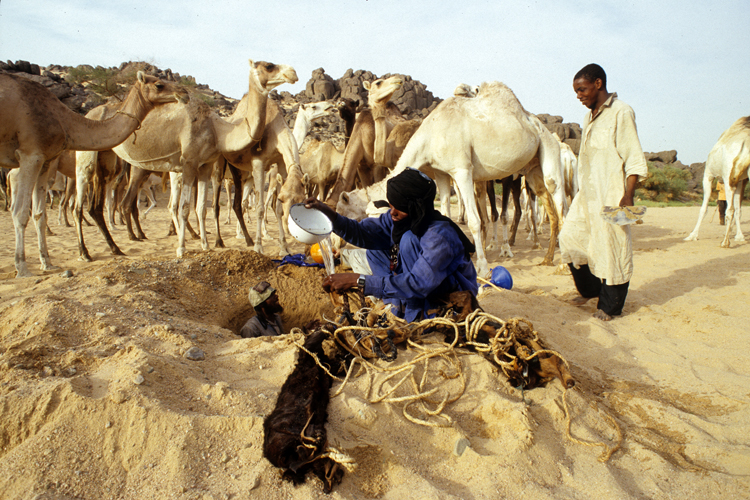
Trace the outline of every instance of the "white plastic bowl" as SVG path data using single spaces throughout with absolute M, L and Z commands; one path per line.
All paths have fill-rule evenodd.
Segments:
M 302 243 L 312 245 L 321 241 L 332 232 L 332 223 L 328 217 L 318 210 L 306 208 L 301 202 L 292 206 L 289 213 L 288 222 L 289 231 L 295 239 Z

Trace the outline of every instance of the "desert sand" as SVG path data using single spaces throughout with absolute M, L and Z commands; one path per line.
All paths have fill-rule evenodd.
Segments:
M 404 418 L 401 403 L 368 403 L 366 376 L 353 380 L 329 404 L 328 441 L 358 464 L 328 496 L 316 477 L 295 488 L 262 455 L 263 419 L 273 408 L 277 392 L 294 365 L 300 334 L 244 340 L 236 333 L 252 312 L 246 297 L 248 288 L 263 278 L 279 289 L 287 327 L 300 327 L 312 318 L 333 315 L 332 305 L 320 286 L 323 269 L 276 265 L 234 238 L 234 223 L 220 225 L 227 249 L 213 249 L 214 225 L 209 221 L 211 251 L 203 252 L 198 241 L 190 240 L 185 258 L 175 258 L 175 237 L 167 237 L 166 198 L 159 192 L 159 206 L 142 222 L 149 240 L 131 243 L 121 225 L 112 230 L 126 257 L 113 257 L 95 227 L 83 229 L 94 262 L 79 262 L 74 228 L 58 227 L 56 211 L 51 214 L 49 246 L 56 271 L 39 272 L 34 227 L 26 231 L 27 259 L 36 277 L 16 279 L 13 263 L 13 225 L 9 212 L 0 212 L 0 230 L 6 235 L 0 257 L 0 499 L 307 499 L 311 498 L 458 499 L 534 498 L 539 499 L 722 499 L 750 497 L 750 243 L 732 241 L 729 250 L 718 247 L 723 230 L 708 213 L 698 242 L 682 241 L 694 226 L 699 207 L 649 208 L 642 225 L 633 226 L 635 271 L 623 316 L 606 323 L 592 317 L 595 301 L 578 308 L 567 302 L 577 295 L 571 277 L 539 265 L 545 250 L 533 250 L 521 228 L 512 260 L 489 252 L 490 264 L 506 266 L 515 284 L 511 291 L 486 290 L 479 298 L 483 309 L 501 319 L 526 318 L 548 344 L 568 361 L 577 385 L 567 393 L 574 442 L 567 437 L 561 382 L 528 391 L 514 389 L 492 364 L 476 353 L 458 354 L 468 384 L 461 397 L 442 411 L 452 422 L 446 427 L 421 426 Z M 586 446 L 580 442 L 617 444 L 622 435 L 620 448 L 605 462 L 599 461 L 605 446 Z M 184 354 L 195 346 L 205 354 L 202 360 L 188 360 Z M 265 254 L 275 258 L 276 240 L 264 240 Z M 304 246 L 292 241 L 290 250 L 302 253 Z M 396 364 L 414 354 L 404 349 Z

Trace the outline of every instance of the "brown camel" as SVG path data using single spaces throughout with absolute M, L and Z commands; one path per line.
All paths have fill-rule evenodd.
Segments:
M 326 199 L 328 192 L 334 184 L 343 164 L 345 149 L 348 144 L 355 123 L 357 106 L 355 101 L 343 97 L 336 102 L 336 108 L 345 124 L 345 141 L 344 148 L 339 149 L 330 141 L 321 141 L 314 138 L 308 143 L 304 152 L 300 156 L 300 162 L 302 170 L 308 177 L 312 189 L 309 194 L 322 200 Z
M 368 91 L 368 106 L 358 114 L 345 152 L 342 166 L 336 181 L 326 198 L 326 204 L 335 208 L 341 193 L 353 189 L 355 176 L 357 173 L 364 188 L 384 178 L 390 168 L 394 166 L 409 139 L 419 126 L 420 120 L 406 121 L 396 105 L 388 101 L 394 92 L 400 88 L 403 83 L 400 77 L 394 76 L 387 79 L 378 79 L 371 83 L 365 82 L 364 86 Z
M 203 102 L 197 99 L 192 100 L 186 105 L 175 104 L 162 107 L 159 113 L 153 113 L 143 121 L 142 128 L 114 150 L 116 154 L 131 164 L 131 178 L 123 203 L 126 221 L 130 222 L 129 214 L 138 192 L 137 187 L 145 174 L 145 170 L 164 172 L 182 172 L 182 190 L 178 183 L 173 182 L 171 188 L 171 198 L 180 202 L 171 205 L 172 217 L 178 232 L 177 257 L 181 258 L 185 252 L 185 231 L 194 182 L 197 178 L 197 209 L 202 248 L 208 250 L 205 224 L 207 184 L 219 155 L 246 155 L 249 159 L 251 151 L 262 140 L 266 124 L 266 112 L 269 91 L 285 82 L 293 83 L 297 81 L 296 71 L 289 66 L 251 60 L 248 91 L 235 112 L 227 121 L 215 113 Z M 135 235 L 129 222 L 128 227 L 131 239 L 145 238 L 138 220 L 134 219 L 139 234 Z M 253 243 L 248 237 L 248 245 Z
M 136 81 L 124 101 L 111 119 L 101 122 L 89 120 L 70 110 L 53 94 L 41 84 L 10 74 L 0 74 L 0 114 L 3 118 L 0 122 L 0 166 L 19 169 L 19 185 L 13 209 L 16 242 L 15 255 L 15 265 L 18 277 L 31 276 L 26 263 L 24 243 L 25 233 L 33 201 L 33 216 L 36 226 L 42 271 L 56 269 L 50 262 L 45 233 L 47 222 L 45 196 L 50 162 L 65 150 L 110 150 L 127 138 L 158 105 L 176 102 L 179 96 L 187 97 L 186 91 L 179 86 L 139 72 Z

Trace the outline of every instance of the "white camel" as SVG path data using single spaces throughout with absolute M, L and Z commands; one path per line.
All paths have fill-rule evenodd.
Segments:
M 741 194 L 737 189 L 742 185 L 742 181 L 750 176 L 750 115 L 737 120 L 722 135 L 709 153 L 705 167 L 703 181 L 704 198 L 695 228 L 684 241 L 697 240 L 700 226 L 707 210 L 711 189 L 711 183 L 714 178 L 721 178 L 723 182 L 727 201 L 726 216 L 726 232 L 720 247 L 726 248 L 730 247 L 729 235 L 734 217 L 735 207 L 737 207 L 736 230 L 735 241 L 745 241 L 740 225 Z
M 89 120 L 70 110 L 42 85 L 27 79 L 9 74 L 0 74 L 0 166 L 20 169 L 18 191 L 14 197 L 13 216 L 16 237 L 15 262 L 17 277 L 31 276 L 26 263 L 24 243 L 25 232 L 33 202 L 33 216 L 36 226 L 42 271 L 56 269 L 50 262 L 46 239 L 47 218 L 45 200 L 49 162 L 65 150 L 106 150 L 114 147 L 126 139 L 157 106 L 177 101 L 178 97 L 188 95 L 181 87 L 138 72 L 135 83 L 117 112 L 111 119 L 101 122 Z
M 550 218 L 550 244 L 542 264 L 552 265 L 562 211 L 566 207 L 558 142 L 537 118 L 526 111 L 509 88 L 498 82 L 482 84 L 476 98 L 451 97 L 442 102 L 424 121 L 407 145 L 389 177 L 397 174 L 408 166 L 423 171 L 435 179 L 439 189 L 443 214 L 450 203 L 450 180 L 454 181 L 467 209 L 469 228 L 476 244 L 478 274 L 483 277 L 490 275 L 485 250 L 482 223 L 475 199 L 474 182 L 503 178 L 518 173 L 524 173 L 528 182 L 541 198 Z M 359 198 L 385 199 L 384 181 Z M 343 196 L 337 210 L 346 213 L 346 201 Z

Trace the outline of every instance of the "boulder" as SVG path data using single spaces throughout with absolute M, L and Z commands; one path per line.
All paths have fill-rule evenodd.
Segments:
M 667 164 L 671 164 L 677 162 L 677 153 L 674 149 L 669 151 L 664 151 L 656 153 L 644 153 L 647 161 L 660 162 Z

